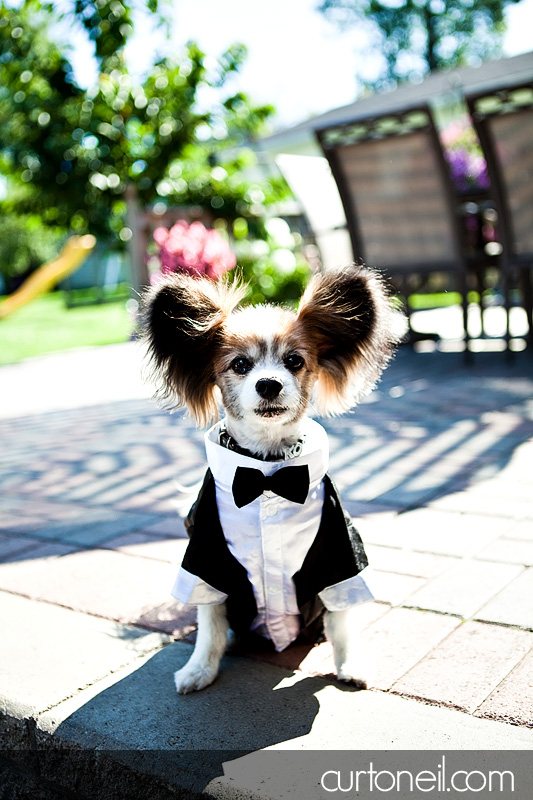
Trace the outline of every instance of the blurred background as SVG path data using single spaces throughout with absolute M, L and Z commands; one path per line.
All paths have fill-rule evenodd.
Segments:
M 394 105 L 398 93 L 420 89 L 425 102 L 432 98 L 440 140 L 462 222 L 462 250 L 483 256 L 483 283 L 468 287 L 468 303 L 503 306 L 497 203 L 492 202 L 486 160 L 458 87 L 479 81 L 485 70 L 533 80 L 532 59 L 520 60 L 531 48 L 533 0 L 272 0 L 267 6 L 237 1 L 77 0 L 9 2 L 0 4 L 0 365 L 45 352 L 124 341 L 136 336 L 139 293 L 166 272 L 184 270 L 213 277 L 242 275 L 249 283 L 249 300 L 294 303 L 314 270 L 340 266 L 358 257 L 342 197 L 315 132 L 323 125 L 352 119 L 380 97 L 379 113 Z M 397 288 L 413 309 L 436 310 L 461 303 L 446 276 Z M 528 335 L 525 304 L 517 301 L 517 336 Z

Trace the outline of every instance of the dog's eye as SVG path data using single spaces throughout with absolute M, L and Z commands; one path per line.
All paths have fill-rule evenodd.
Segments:
M 231 368 L 236 374 L 243 375 L 247 374 L 252 368 L 252 363 L 247 359 L 243 357 L 237 357 L 231 364 Z
M 289 355 L 284 358 L 284 365 L 291 371 L 295 372 L 300 370 L 304 365 L 304 359 L 298 354 L 294 353 Z

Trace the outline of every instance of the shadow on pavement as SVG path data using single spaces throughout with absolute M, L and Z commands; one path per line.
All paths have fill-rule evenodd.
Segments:
M 55 738 L 84 748 L 114 751 L 114 757 L 127 764 L 130 759 L 145 761 L 144 771 L 155 770 L 193 791 L 201 791 L 211 780 L 224 774 L 222 764 L 263 748 L 297 739 L 309 733 L 320 707 L 315 693 L 328 683 L 323 679 L 306 677 L 289 686 L 279 686 L 287 673 L 265 664 L 259 666 L 238 657 L 225 657 L 216 683 L 201 692 L 180 696 L 175 692 L 172 673 L 185 662 L 191 651 L 183 645 L 171 645 L 160 651 L 134 672 L 94 697 L 64 720 L 55 731 Z M 339 690 L 354 691 L 337 683 Z

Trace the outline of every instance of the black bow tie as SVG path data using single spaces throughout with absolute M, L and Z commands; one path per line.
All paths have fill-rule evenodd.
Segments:
M 250 503 L 258 497 L 265 491 L 269 490 L 282 497 L 293 502 L 301 504 L 305 503 L 309 490 L 310 479 L 308 465 L 288 466 L 280 469 L 270 476 L 265 476 L 262 471 L 253 468 L 237 467 L 232 486 L 233 497 L 236 505 L 239 509 Z

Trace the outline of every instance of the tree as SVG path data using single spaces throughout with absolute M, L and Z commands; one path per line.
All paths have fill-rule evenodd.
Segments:
M 133 31 L 133 15 L 134 7 L 125 0 L 71 0 L 71 8 L 63 11 L 62 16 L 73 17 L 84 27 L 94 45 L 95 56 L 102 72 L 109 72 L 116 66 L 117 58 L 121 56 L 128 39 Z M 157 16 L 161 24 L 166 24 L 165 18 L 160 14 L 158 0 L 146 0 L 144 7 L 152 14 Z M 54 13 L 58 4 L 50 0 L 44 4 L 48 10 Z
M 240 67 L 247 51 L 237 44 L 213 62 L 193 43 L 178 58 L 159 60 L 142 82 L 134 82 L 124 61 L 124 46 L 131 27 L 130 9 L 118 0 L 76 1 L 75 10 L 92 32 L 101 72 L 96 86 L 85 91 L 76 84 L 69 61 L 49 37 L 49 25 L 55 20 L 52 4 L 42 5 L 36 0 L 25 0 L 18 9 L 0 6 L 0 171 L 10 177 L 11 191 L 2 210 L 39 214 L 47 224 L 124 239 L 125 188 L 132 183 L 143 204 L 185 202 L 206 206 L 229 218 L 254 213 L 254 198 L 247 198 L 248 186 L 239 171 L 246 151 L 227 155 L 228 145 L 240 146 L 259 132 L 273 110 L 270 106 L 254 107 L 245 95 L 228 93 L 225 88 L 228 76 Z M 200 110 L 199 95 L 207 88 L 216 96 L 208 109 Z M 263 193 L 283 191 L 270 182 Z M 222 184 L 224 173 L 232 178 Z
M 499 55 L 504 22 L 504 7 L 521 0 L 323 0 L 318 10 L 342 27 L 369 24 L 375 38 L 372 54 L 380 53 L 382 60 L 373 76 L 363 76 L 363 83 L 376 89 L 390 88 L 407 79 L 420 79 L 429 72 L 446 67 L 474 64 Z

